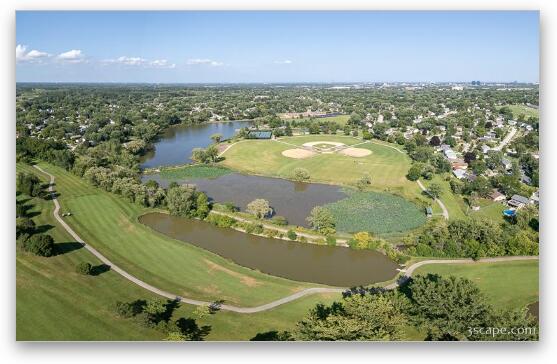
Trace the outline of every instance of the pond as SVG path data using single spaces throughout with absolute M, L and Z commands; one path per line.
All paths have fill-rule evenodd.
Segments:
M 258 198 L 267 199 L 277 215 L 286 217 L 290 224 L 301 226 L 308 226 L 306 219 L 313 207 L 338 201 L 348 196 L 339 186 L 314 183 L 295 182 L 282 179 L 232 173 L 212 179 L 202 179 L 174 180 L 180 184 L 187 183 L 195 184 L 199 190 L 203 191 L 214 201 L 223 203 L 230 202 L 244 211 L 248 203 Z M 157 174 L 142 176 L 142 181 L 155 180 L 163 187 L 167 187 L 170 181 L 163 179 Z
M 207 123 L 199 125 L 178 125 L 172 126 L 165 130 L 158 141 L 154 145 L 154 149 L 148 152 L 142 159 L 142 168 L 155 168 L 161 166 L 165 166 L 183 164 L 192 162 L 190 158 L 193 149 L 199 147 L 204 148 L 208 146 L 212 143 L 210 136 L 216 133 L 222 134 L 224 139 L 232 137 L 238 129 L 251 125 L 251 121 L 232 121 L 234 122 L 211 123 Z
M 400 266 L 384 255 L 375 251 L 367 250 L 357 250 L 341 247 L 333 247 L 266 238 L 243 233 L 227 228 L 220 228 L 203 221 L 188 219 L 161 213 L 149 213 L 138 218 L 140 222 L 169 237 L 189 243 L 215 253 L 240 265 L 272 275 L 303 282 L 310 282 L 342 287 L 349 287 L 386 281 L 395 277 Z

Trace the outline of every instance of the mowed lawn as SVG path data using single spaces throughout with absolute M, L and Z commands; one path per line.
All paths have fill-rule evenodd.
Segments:
M 504 105 L 510 108 L 513 113 L 513 116 L 516 120 L 520 114 L 524 114 L 526 119 L 530 117 L 534 117 L 539 118 L 539 110 L 534 108 L 529 107 L 525 105 L 515 104 L 517 105 Z
M 427 265 L 417 269 L 414 274 L 420 274 L 433 273 L 445 276 L 452 275 L 467 278 L 476 283 L 479 287 L 486 295 L 489 301 L 494 307 L 502 309 L 517 308 L 522 308 L 533 302 L 538 301 L 539 297 L 539 261 L 511 261 L 509 262 L 467 264 L 451 264 Z
M 339 116 L 334 116 L 322 118 L 318 118 L 312 119 L 318 122 L 335 122 L 339 124 L 344 127 L 347 123 L 350 118 L 350 115 L 337 115 Z M 287 120 L 298 121 L 308 121 L 311 119 L 309 118 L 302 118 L 300 119 L 289 119 Z
M 116 273 L 109 271 L 96 276 L 84 276 L 75 272 L 75 266 L 81 262 L 88 262 L 94 265 L 102 264 L 91 254 L 83 248 L 46 258 L 22 252 L 16 252 L 16 340 L 160 340 L 164 336 L 157 331 L 144 328 L 128 320 L 121 319 L 115 315 L 112 309 L 116 301 L 130 301 L 140 298 L 154 298 L 154 295 L 132 284 Z M 37 215 L 33 218 L 37 227 L 50 227 L 46 232 L 54 238 L 57 247 L 68 246 L 73 242 L 72 238 L 58 225 L 52 214 L 54 206 L 52 201 L 35 198 L 26 203 L 33 206 L 30 212 Z M 17 170 L 31 172 L 43 178 L 33 167 L 18 164 Z
M 81 248 L 48 258 L 37 257 L 26 253 L 17 253 L 16 277 L 17 295 L 16 310 L 17 340 L 163 340 L 164 334 L 156 330 L 143 327 L 131 319 L 123 319 L 114 314 L 113 305 L 118 301 L 128 302 L 138 299 L 148 299 L 161 298 L 128 281 L 115 272 L 109 271 L 96 276 L 83 276 L 75 272 L 75 266 L 81 262 L 88 262 L 94 265 L 100 265 L 99 261 L 85 249 Z M 248 340 L 258 333 L 273 330 L 289 330 L 306 315 L 309 309 L 319 303 L 329 303 L 340 298 L 340 294 L 319 294 L 306 297 L 268 311 L 255 314 L 240 314 L 223 311 L 198 319 L 193 313 L 196 306 L 182 304 L 175 311 L 172 319 L 183 317 L 195 318 L 199 326 L 209 325 L 211 329 L 205 340 Z M 33 218 L 37 226 L 50 226 L 47 233 L 53 236 L 57 244 L 71 243 L 72 239 L 58 224 L 52 214 L 54 206 L 51 200 L 34 199 L 26 202 L 35 206 L 30 210 L 38 215 Z M 29 165 L 17 164 L 17 170 L 36 174 L 46 182 L 48 178 Z M 53 173 L 59 169 L 48 165 L 41 165 L 49 172 Z M 76 190 L 72 195 L 77 197 L 81 192 Z M 206 271 L 207 275 L 214 277 L 213 273 Z
M 309 172 L 311 181 L 329 183 L 341 185 L 353 185 L 363 176 L 368 175 L 372 178 L 371 188 L 377 191 L 384 191 L 398 194 L 411 199 L 420 198 L 420 191 L 416 183 L 407 180 L 406 174 L 410 166 L 410 161 L 407 155 L 396 150 L 392 146 L 380 144 L 374 141 L 358 145 L 357 148 L 364 148 L 372 151 L 371 155 L 359 158 L 350 157 L 338 153 L 328 154 L 317 154 L 307 159 L 295 159 L 282 156 L 282 151 L 294 148 L 308 142 L 324 141 L 341 142 L 350 145 L 362 143 L 362 140 L 350 137 L 327 135 L 314 135 L 310 136 L 287 137 L 276 140 L 256 140 L 242 141 L 233 146 L 224 153 L 225 160 L 221 163 L 225 166 L 238 171 L 246 173 L 284 178 L 292 178 L 294 168 L 306 168 Z
M 41 164 L 44 169 L 56 176 L 56 189 L 60 194 L 61 212 L 71 212 L 72 216 L 65 218 L 72 228 L 87 242 L 96 248 L 115 263 L 139 278 L 153 285 L 178 295 L 210 301 L 223 300 L 227 303 L 244 306 L 257 306 L 288 295 L 314 284 L 296 282 L 263 274 L 253 270 L 239 266 L 219 256 L 192 245 L 171 239 L 139 223 L 136 218 L 147 210 L 124 199 L 91 186 L 78 177 L 51 165 Z

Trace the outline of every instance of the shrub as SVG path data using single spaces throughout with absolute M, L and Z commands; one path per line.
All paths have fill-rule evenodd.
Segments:
M 76 265 L 76 272 L 83 275 L 91 275 L 92 271 L 92 266 L 90 263 L 86 262 L 82 262 Z
M 212 213 L 205 220 L 212 224 L 219 227 L 228 228 L 232 226 L 236 223 L 236 220 L 229 216 Z
M 293 176 L 294 180 L 299 181 L 306 181 L 310 179 L 310 176 L 309 171 L 303 168 L 295 168 L 293 172 Z
M 283 226 L 289 225 L 288 224 L 288 222 L 286 218 L 282 216 L 276 215 L 278 216 L 274 216 L 271 220 L 272 223 L 276 225 Z
M 336 246 L 337 242 L 336 238 L 333 236 L 330 235 L 325 238 L 325 240 L 326 244 L 330 246 Z
M 291 240 L 295 240 L 297 239 L 297 235 L 295 231 L 291 230 L 288 230 L 287 235 L 287 237 Z
M 25 250 L 39 256 L 48 257 L 52 256 L 54 253 L 54 242 L 53 238 L 49 235 L 45 234 L 38 234 L 32 236 L 24 242 L 24 248 Z

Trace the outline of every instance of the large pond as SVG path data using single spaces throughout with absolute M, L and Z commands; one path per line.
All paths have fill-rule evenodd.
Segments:
M 245 209 L 248 203 L 259 197 L 269 201 L 276 214 L 286 217 L 289 223 L 300 226 L 308 226 L 306 219 L 313 207 L 337 201 L 348 196 L 337 186 L 314 183 L 295 182 L 281 179 L 233 173 L 212 179 L 202 179 L 174 180 L 180 184 L 187 183 L 195 184 L 199 190 L 203 191 L 213 200 L 219 202 L 230 202 L 241 209 Z M 142 181 L 154 180 L 164 187 L 168 187 L 169 181 L 162 178 L 157 174 L 143 176 Z
M 216 227 L 204 221 L 186 219 L 161 213 L 150 213 L 139 217 L 140 222 L 167 236 L 192 244 L 217 254 L 242 266 L 258 270 L 265 273 L 298 281 L 318 283 L 341 287 L 349 287 L 386 281 L 395 277 L 399 266 L 387 257 L 377 252 L 368 250 L 354 250 L 342 247 L 333 247 L 293 242 L 250 235 L 230 229 Z
M 142 168 L 155 168 L 161 166 L 165 166 L 183 164 L 191 162 L 190 157 L 193 149 L 200 147 L 205 148 L 212 142 L 210 138 L 211 134 L 220 133 L 226 139 L 234 135 L 237 130 L 250 125 L 250 121 L 232 121 L 234 122 L 213 123 L 209 123 L 198 125 L 179 125 L 173 126 L 165 130 L 158 141 L 154 145 L 154 149 L 147 153 L 143 159 Z

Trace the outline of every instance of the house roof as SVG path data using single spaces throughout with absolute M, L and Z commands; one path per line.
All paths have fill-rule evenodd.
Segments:
M 514 201 L 520 203 L 527 204 L 529 203 L 529 199 L 526 197 L 519 195 L 513 195 L 511 199 L 511 201 Z

